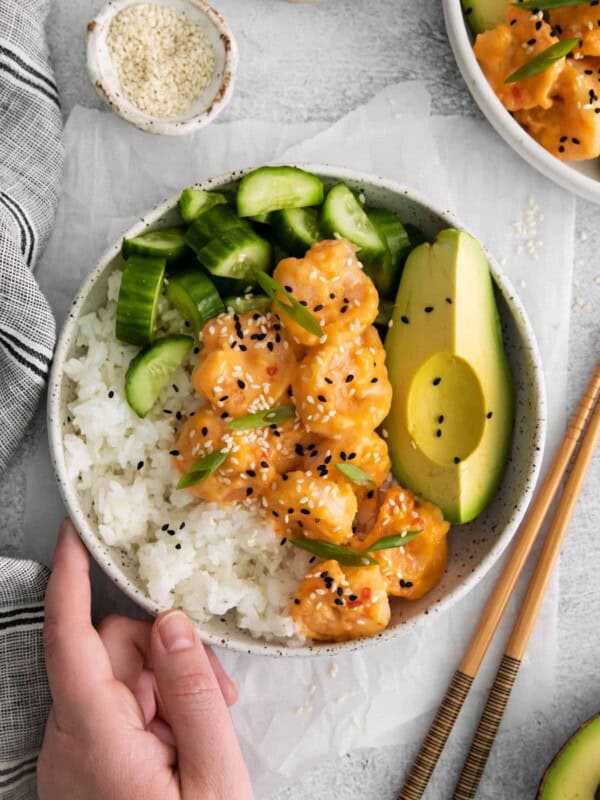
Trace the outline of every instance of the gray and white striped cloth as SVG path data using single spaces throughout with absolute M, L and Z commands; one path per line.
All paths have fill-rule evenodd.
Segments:
M 43 28 L 49 0 L 0 0 L 0 475 L 6 467 L 43 393 L 54 345 L 55 331 L 53 316 L 31 273 L 50 233 L 59 192 L 63 157 L 61 115 L 57 90 L 50 66 Z M 0 797 L 4 800 L 32 800 L 35 796 L 35 766 L 50 702 L 45 674 L 42 647 L 43 602 L 48 574 L 44 566 L 0 557 Z

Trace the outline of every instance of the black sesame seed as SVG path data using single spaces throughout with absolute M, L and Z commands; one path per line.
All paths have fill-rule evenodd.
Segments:
M 320 394 L 317 396 L 319 401 L 322 403 L 326 403 L 327 401 L 327 400 L 326 396 Z
M 113 392 L 115 391 L 111 390 L 108 392 L 108 396 L 111 400 L 113 398 L 115 393 Z
M 203 426 L 201 430 L 201 432 L 203 436 L 207 436 L 208 432 L 208 428 L 205 426 Z
M 166 523 L 162 525 L 161 528 L 162 531 L 167 531 L 169 528 L 169 523 Z
M 331 385 L 333 384 L 333 380 L 328 377 L 325 377 L 324 379 L 327 384 Z
M 352 374 L 348 374 L 345 379 L 345 383 L 349 383 L 353 381 L 355 376 Z
M 288 481 L 289 477 L 288 475 L 284 474 L 281 477 L 283 481 Z
M 573 144 L 578 145 L 580 144 L 580 140 L 578 138 L 574 137 L 572 137 L 571 140 Z
M 223 419 L 228 419 L 228 413 L 226 412 L 224 412 L 219 416 Z
M 332 459 L 332 455 L 330 454 L 324 458 L 324 462 L 327 466 L 331 461 Z
M 287 513 L 289 514 L 293 514 L 294 512 L 294 508 L 291 507 L 287 509 Z
M 253 489 L 252 487 L 247 487 L 246 490 L 246 496 L 248 497 L 252 495 L 254 490 Z
M 510 25 L 512 26 L 516 24 L 517 20 L 515 19 L 514 19 L 510 21 Z
M 323 305 L 321 304 L 317 304 L 313 309 L 314 312 L 318 312 L 322 310 L 323 309 Z
M 439 385 L 441 382 L 441 377 L 437 377 L 433 379 L 432 384 L 435 386 Z
M 279 514 L 276 510 L 272 510 L 272 514 L 275 518 L 279 518 Z
M 440 438 L 442 436 L 442 432 L 441 429 L 437 429 L 435 434 L 437 438 Z
M 372 499 L 373 498 L 375 494 L 374 490 L 369 490 L 367 494 L 367 498 L 370 499 Z
M 561 144 L 558 148 L 558 152 L 560 153 L 564 153 L 565 151 L 565 147 L 562 145 Z
M 173 390 L 177 393 L 179 392 L 179 388 L 176 384 L 172 384 L 172 386 Z
M 358 596 L 354 594 L 350 594 L 352 595 L 349 595 L 349 600 L 352 602 L 356 601 L 358 598 Z
M 293 290 L 293 288 L 289 285 L 285 285 L 284 288 L 287 291 L 291 293 Z
M 309 560 L 309 563 L 314 563 L 316 560 L 316 556 L 312 556 Z
M 439 415 L 438 418 L 438 423 L 440 423 L 440 424 L 444 422 L 444 415 Z
M 200 348 L 199 347 L 195 347 L 193 352 L 195 353 L 193 354 L 198 354 L 200 352 Z
M 301 300 L 300 299 L 299 304 L 305 307 L 307 307 L 308 306 L 308 302 L 304 300 Z
M 179 527 L 179 530 L 183 530 L 185 527 L 186 523 L 184 522 L 182 522 Z
M 183 417 L 180 411 L 177 411 L 175 416 L 178 421 L 181 421 Z
M 179 549 L 181 549 L 181 545 L 182 544 L 178 543 L 175 545 L 175 549 L 181 550 Z
M 446 297 L 445 300 L 447 304 L 452 304 L 452 299 L 450 297 Z
M 356 452 L 351 452 L 348 456 L 348 461 L 353 460 L 356 458 L 357 454 Z
M 338 596 L 343 596 L 343 589 L 342 587 L 338 587 L 336 591 L 337 591 Z
M 486 416 L 488 418 L 486 419 L 491 419 L 493 415 L 493 412 L 491 411 L 489 411 Z
M 144 461 L 142 460 L 138 462 L 137 466 L 137 470 L 141 470 L 142 469 L 144 465 Z
M 434 309 L 434 307 L 430 306 L 428 306 L 424 308 L 425 313 L 431 313 Z
M 267 347 L 270 352 L 271 352 L 274 350 L 274 346 L 273 342 L 269 341 L 267 344 Z
M 403 315 L 402 317 L 401 315 L 401 321 L 405 324 L 409 324 L 409 319 L 407 316 Z
M 535 25 L 535 29 L 539 31 L 541 29 L 542 25 L 542 21 L 540 20 L 538 20 Z
M 170 414 L 169 415 L 173 413 L 172 410 L 168 409 L 164 408 L 166 409 L 163 409 L 163 413 L 168 414 Z
M 300 599 L 296 598 L 294 600 L 294 604 L 296 605 L 300 605 L 301 602 Z
M 238 387 L 243 390 L 244 389 L 246 388 L 246 385 L 244 381 L 240 379 L 238 379 L 237 382 Z
M 240 344 L 239 347 L 240 351 L 245 352 L 247 351 L 247 346 L 242 344 Z
M 304 448 L 302 444 L 296 442 L 295 446 L 294 451 L 295 449 L 295 454 L 299 456 L 303 456 L 304 454 Z
M 180 454 L 179 451 L 180 450 L 175 449 L 168 452 L 172 456 L 177 456 Z
M 256 473 L 255 470 L 251 469 L 246 470 L 246 472 L 248 476 L 253 478 L 256 477 Z
M 343 462 L 347 460 L 347 455 L 345 451 L 340 451 L 340 456 Z
M 455 464 L 461 463 L 459 462 L 461 461 L 460 457 L 455 456 L 453 460 Z
M 229 396 L 227 395 L 223 395 L 220 399 L 219 397 L 219 402 L 224 402 L 228 400 L 229 398 Z
M 175 534 L 175 530 L 173 529 L 168 529 L 167 533 L 169 534 L 167 535 L 174 536 Z
M 304 515 L 310 515 L 310 510 L 308 509 L 302 508 L 301 510 L 300 508 L 300 513 Z
M 533 37 L 528 40 L 527 39 L 527 44 L 531 46 L 534 45 L 535 45 L 536 41 L 535 37 Z
M 328 571 L 324 571 L 320 573 L 320 577 L 324 579 L 330 576 Z
M 334 602 L 335 602 L 336 605 L 342 606 L 344 605 L 344 601 L 341 599 L 342 598 L 336 597 Z
M 280 545 L 283 546 L 287 542 L 287 538 L 285 537 L 283 537 L 280 542 Z

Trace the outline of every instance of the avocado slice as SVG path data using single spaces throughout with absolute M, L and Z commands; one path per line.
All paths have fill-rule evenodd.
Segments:
M 407 259 L 396 299 L 392 325 L 386 338 L 387 366 L 393 389 L 392 407 L 385 425 L 394 475 L 404 485 L 441 508 L 447 520 L 456 523 L 468 522 L 483 510 L 497 490 L 503 474 L 511 445 L 514 411 L 513 384 L 504 348 L 489 266 L 481 245 L 468 233 L 450 229 L 440 232 L 433 244 L 425 243 L 414 249 Z
M 510 0 L 461 0 L 464 14 L 473 33 L 478 34 L 495 27 L 506 20 L 506 12 L 511 4 Z
M 542 780 L 536 800 L 595 800 L 600 789 L 600 714 L 583 725 L 558 753 L 548 768 Z

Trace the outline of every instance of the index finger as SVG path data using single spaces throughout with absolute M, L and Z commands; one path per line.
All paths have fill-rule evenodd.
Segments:
M 99 685 L 112 678 L 112 669 L 107 653 L 91 621 L 91 589 L 89 575 L 89 557 L 70 520 L 65 520 L 61 526 L 46 595 L 44 633 L 44 642 L 46 666 L 57 719 L 78 716 L 82 712 L 89 712 L 89 704 L 98 691 Z

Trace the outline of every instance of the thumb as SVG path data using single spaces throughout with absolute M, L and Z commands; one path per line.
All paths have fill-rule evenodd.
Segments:
M 174 610 L 161 615 L 153 625 L 151 641 L 153 668 L 162 705 L 176 741 L 179 773 L 184 800 L 201 796 L 205 792 L 212 797 L 225 800 L 252 800 L 252 790 L 233 727 L 221 690 L 205 649 L 196 634 L 191 622 L 183 612 Z

